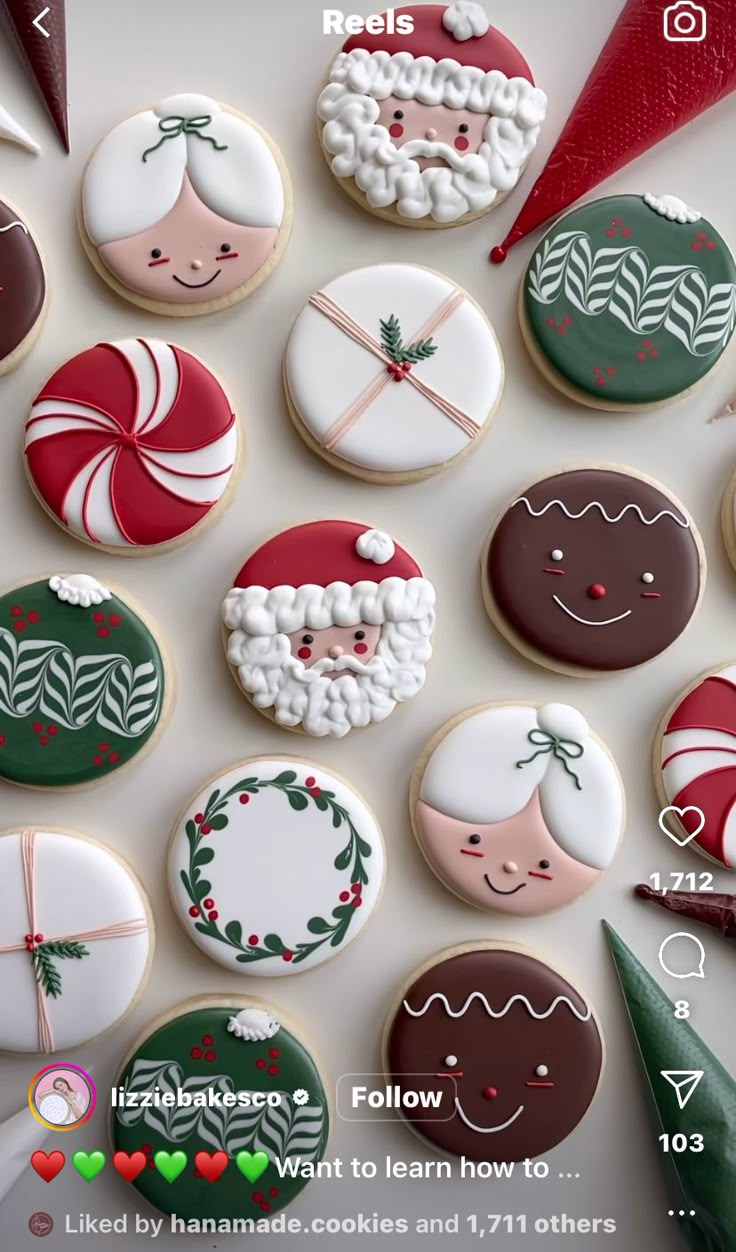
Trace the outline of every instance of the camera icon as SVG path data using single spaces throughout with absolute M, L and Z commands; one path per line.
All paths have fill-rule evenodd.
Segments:
M 674 42 L 699 42 L 705 40 L 707 29 L 707 14 L 705 8 L 691 0 L 677 0 L 664 10 L 663 18 L 664 36 L 667 41 Z

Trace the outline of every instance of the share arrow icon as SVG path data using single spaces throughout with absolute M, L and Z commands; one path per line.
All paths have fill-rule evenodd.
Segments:
M 660 1071 L 662 1077 L 674 1088 L 680 1110 L 684 1110 L 688 1102 L 697 1088 L 705 1072 L 701 1070 L 688 1071 L 684 1070 L 677 1070 L 673 1071 Z

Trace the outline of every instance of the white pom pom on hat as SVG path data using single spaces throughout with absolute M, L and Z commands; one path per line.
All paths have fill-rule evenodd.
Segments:
M 356 551 L 360 557 L 377 565 L 383 565 L 392 559 L 395 553 L 395 544 L 389 535 L 384 532 L 374 529 L 370 529 L 363 532 L 358 538 L 355 545 Z
M 457 0 L 445 9 L 442 19 L 443 26 L 456 40 L 463 42 L 471 38 L 478 38 L 484 36 L 489 29 L 490 23 L 485 10 L 473 0 Z

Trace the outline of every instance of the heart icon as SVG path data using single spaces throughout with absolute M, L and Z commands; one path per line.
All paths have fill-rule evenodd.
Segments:
M 100 1173 L 104 1166 L 106 1159 L 104 1154 L 101 1150 L 96 1150 L 89 1154 L 83 1151 L 78 1151 L 73 1154 L 72 1163 L 77 1171 L 85 1181 L 90 1182 Z
M 253 1153 L 242 1150 L 236 1154 L 236 1166 L 250 1183 L 254 1183 L 263 1175 L 269 1164 L 269 1158 L 266 1152 L 260 1151 Z
M 135 1151 L 131 1155 L 119 1149 L 113 1156 L 113 1166 L 127 1182 L 132 1182 L 140 1174 L 145 1167 L 147 1159 L 145 1155 L 142 1151 Z
M 695 806 L 686 806 L 682 808 L 672 805 L 661 810 L 658 817 L 658 824 L 661 830 L 680 847 L 685 847 L 700 834 L 705 825 L 705 816 L 702 810 Z M 695 828 L 682 839 L 665 825 L 665 819 L 668 814 L 674 814 L 683 824 L 683 817 L 689 813 L 697 815 L 699 820 Z
M 170 1153 L 160 1149 L 154 1155 L 155 1166 L 168 1183 L 173 1183 L 187 1166 L 187 1154 L 180 1150 Z
M 221 1176 L 228 1164 L 229 1157 L 225 1151 L 217 1151 L 212 1154 L 202 1150 L 197 1152 L 194 1159 L 196 1167 L 209 1182 L 216 1182 Z
M 40 1177 L 47 1183 L 52 1181 L 62 1169 L 65 1163 L 65 1154 L 57 1149 L 48 1154 L 40 1150 L 32 1152 L 30 1160 L 31 1166 Z

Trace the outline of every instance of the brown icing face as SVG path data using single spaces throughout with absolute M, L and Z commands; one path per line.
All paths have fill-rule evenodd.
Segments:
M 478 949 L 460 953 L 437 963 L 413 982 L 391 1024 L 386 1045 L 387 1077 L 404 1090 L 442 1091 L 441 1104 L 430 1110 L 406 1110 L 401 1114 L 433 1147 L 450 1154 L 488 1161 L 517 1161 L 538 1156 L 555 1147 L 575 1129 L 594 1098 L 602 1068 L 602 1039 L 589 1007 L 563 977 L 526 952 L 501 949 Z
M 46 288 L 43 266 L 35 244 L 25 224 L 13 210 L 0 200 L 0 363 L 16 350 L 33 328 L 43 308 Z
M 665 650 L 685 629 L 697 605 L 701 583 L 700 558 L 691 522 L 663 491 L 625 471 L 581 469 L 555 475 L 534 485 L 512 504 L 497 525 L 489 549 L 485 573 L 498 611 L 522 642 L 557 662 L 593 670 L 618 670 L 642 664 Z

